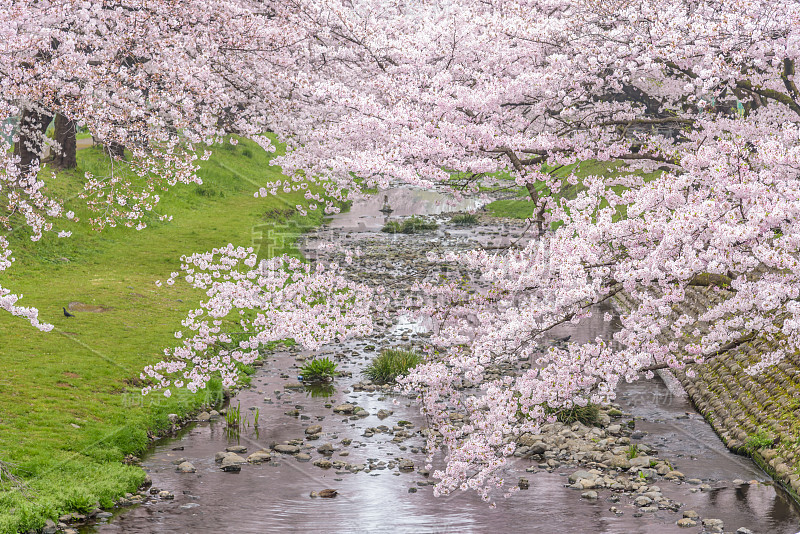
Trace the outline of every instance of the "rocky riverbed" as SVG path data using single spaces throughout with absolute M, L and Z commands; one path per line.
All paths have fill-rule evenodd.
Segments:
M 796 532 L 800 527 L 800 513 L 788 497 L 770 485 L 768 478 L 755 465 L 730 453 L 682 397 L 657 380 L 624 387 L 616 405 L 602 407 L 597 426 L 555 423 L 544 426 L 541 434 L 520 436 L 516 456 L 505 469 L 504 478 L 521 490 L 507 500 L 498 494 L 493 509 L 469 491 L 435 499 L 431 486 L 436 482 L 424 467 L 428 431 L 415 403 L 387 386 L 372 384 L 361 374 L 365 366 L 383 347 L 421 348 L 428 336 L 425 327 L 394 311 L 390 318 L 379 320 L 383 330 L 370 337 L 328 346 L 318 354 L 336 360 L 342 373 L 331 385 L 310 387 L 298 381 L 299 368 L 312 354 L 284 344 L 265 355 L 249 387 L 238 392 L 226 408 L 209 409 L 174 437 L 160 441 L 141 464 L 149 471 L 152 485 L 125 499 L 124 506 L 80 529 L 84 532 L 263 532 L 303 530 L 313 532 L 422 532 L 538 529 L 554 532 Z M 379 198 L 358 205 L 307 239 L 307 254 L 340 254 L 320 251 L 319 243 L 357 244 L 364 251 L 348 269 L 361 281 L 387 284 L 401 294 L 409 292 L 412 281 L 443 273 L 426 259 L 426 252 L 498 246 L 518 241 L 525 228 L 511 221 L 484 220 L 473 228 L 454 225 L 445 211 L 459 208 L 427 195 L 421 209 L 410 190 L 389 193 L 396 216 L 433 213 L 441 227 L 426 235 L 389 235 L 378 232 L 384 221 Z M 589 322 L 553 335 L 571 335 L 578 342 L 612 334 L 608 322 Z M 236 433 L 227 428 L 225 417 L 238 407 L 242 424 Z M 497 368 L 496 375 L 518 372 L 511 368 Z M 69 526 L 68 518 L 54 528 Z M 455 270 L 445 275 L 469 275 Z

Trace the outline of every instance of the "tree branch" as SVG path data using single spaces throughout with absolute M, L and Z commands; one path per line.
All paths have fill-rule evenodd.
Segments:
M 704 358 L 712 358 L 723 354 L 738 347 L 743 344 L 752 340 L 756 337 L 756 333 L 752 333 L 731 342 L 730 342 L 714 352 L 705 356 Z M 645 367 L 639 370 L 639 372 L 655 371 L 671 367 L 666 362 Z M 698 363 L 694 360 L 690 360 L 683 363 L 687 364 L 693 364 Z

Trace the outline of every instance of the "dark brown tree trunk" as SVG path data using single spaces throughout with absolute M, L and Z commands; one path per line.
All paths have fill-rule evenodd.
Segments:
M 54 152 L 54 164 L 62 168 L 71 169 L 77 167 L 76 152 L 76 129 L 74 121 L 68 119 L 61 114 L 57 114 L 55 120 L 55 133 L 54 137 L 60 148 Z
M 26 109 L 23 113 L 19 123 L 19 141 L 15 143 L 14 150 L 14 154 L 20 157 L 20 163 L 21 169 L 25 172 L 32 166 L 40 162 L 43 156 L 45 134 L 50 122 L 53 119 L 51 115 L 28 109 Z
M 106 149 L 108 153 L 111 157 L 115 159 L 124 160 L 124 153 L 125 147 L 121 144 L 113 141 L 106 145 Z

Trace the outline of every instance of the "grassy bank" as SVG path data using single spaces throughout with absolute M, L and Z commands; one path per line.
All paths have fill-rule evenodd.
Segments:
M 0 480 L 0 533 L 40 527 L 46 518 L 56 519 L 60 513 L 93 509 L 97 503 L 106 507 L 125 492 L 134 492 L 145 476 L 141 469 L 121 463 L 125 455 L 142 453 L 148 443 L 148 433 L 168 426 L 167 413 L 183 414 L 219 396 L 219 387 L 193 395 L 181 391 L 168 400 L 159 394 L 142 397 L 137 379 L 143 366 L 159 360 L 162 349 L 175 343 L 174 332 L 202 295 L 180 282 L 171 287 L 156 287 L 154 282 L 180 269 L 180 255 L 207 250 L 230 243 L 243 246 L 260 245 L 259 254 L 297 253 L 294 244 L 299 233 L 322 220 L 317 212 L 301 218 L 292 207 L 305 203 L 300 193 L 276 198 L 254 198 L 253 194 L 263 182 L 277 178 L 280 170 L 269 165 L 269 156 L 253 142 L 242 142 L 237 146 L 220 147 L 202 167 L 203 186 L 183 185 L 166 194 L 160 212 L 174 215 L 172 222 L 149 221 L 150 227 L 142 231 L 115 227 L 98 234 L 87 225 L 88 213 L 72 198 L 80 189 L 85 170 L 100 174 L 107 163 L 100 149 L 89 149 L 78 152 L 79 169 L 61 174 L 48 184 L 82 220 L 63 226 L 74 234 L 65 240 L 49 236 L 35 245 L 24 235 L 12 236 L 12 249 L 18 259 L 12 269 L 0 275 L 0 284 L 25 294 L 22 304 L 38 307 L 43 320 L 56 325 L 51 333 L 38 333 L 24 321 L 0 313 L 0 456 L 29 487 L 26 495 Z M 97 311 L 74 312 L 75 318 L 64 317 L 61 309 L 77 301 Z
M 618 169 L 625 164 L 619 161 L 598 161 L 590 160 L 581 162 L 577 164 L 563 167 L 555 171 L 553 175 L 562 179 L 562 185 L 560 190 L 556 192 L 556 197 L 570 199 L 575 198 L 582 187 L 580 179 L 593 175 L 613 176 L 625 174 Z M 515 189 L 516 197 L 490 202 L 485 208 L 490 215 L 497 217 L 524 219 L 532 217 L 533 207 L 528 191 L 522 187 Z M 544 183 L 540 182 L 535 185 L 536 190 L 542 195 L 546 196 L 551 194 L 546 189 Z M 573 171 L 579 179 L 577 184 L 569 184 L 566 179 Z M 647 177 L 654 176 L 658 173 L 651 173 L 643 175 Z

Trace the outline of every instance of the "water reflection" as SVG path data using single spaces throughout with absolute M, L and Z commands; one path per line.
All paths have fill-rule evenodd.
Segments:
M 307 397 L 314 398 L 327 398 L 333 396 L 336 391 L 335 386 L 331 383 L 318 383 L 314 384 L 305 384 L 304 389 Z

